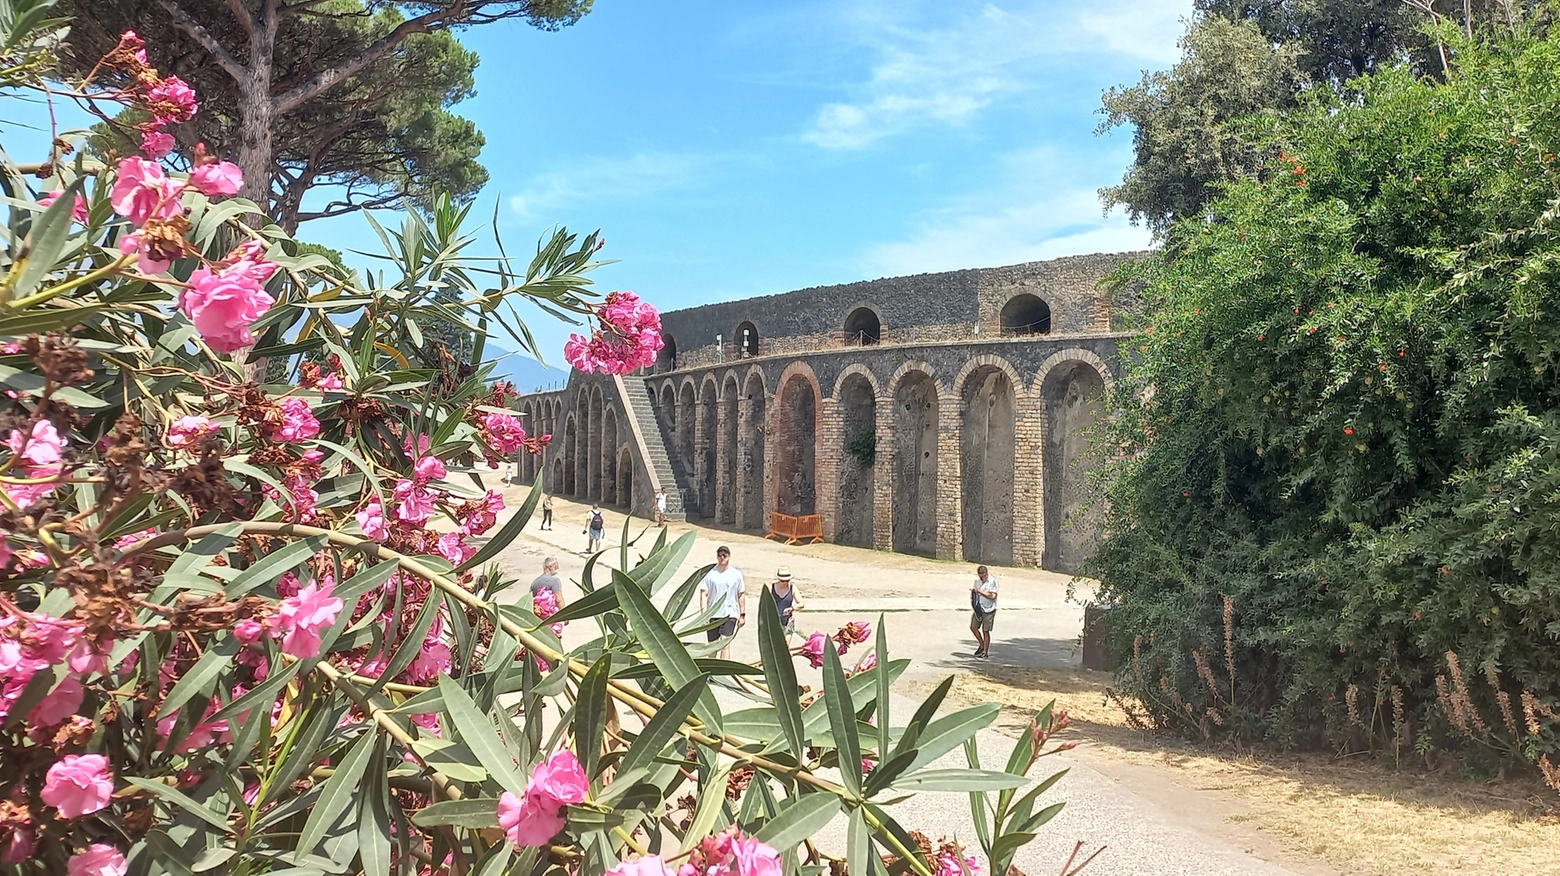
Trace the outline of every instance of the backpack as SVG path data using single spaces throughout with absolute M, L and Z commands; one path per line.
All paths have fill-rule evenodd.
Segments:
M 604 518 L 601 512 L 597 511 L 592 512 L 592 519 L 590 524 L 590 528 L 595 529 L 604 529 Z

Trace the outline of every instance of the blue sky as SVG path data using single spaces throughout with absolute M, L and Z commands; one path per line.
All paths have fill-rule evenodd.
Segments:
M 1131 156 L 1131 130 L 1095 137 L 1101 91 L 1173 63 L 1190 0 L 1094 0 L 1090 2 L 863 0 L 770 3 L 598 0 L 594 11 L 573 28 L 548 34 L 511 21 L 462 32 L 461 39 L 481 55 L 476 96 L 454 110 L 474 120 L 488 138 L 482 160 L 493 177 L 472 215 L 487 221 L 498 203 L 500 229 L 511 252 L 524 251 L 553 224 L 604 232 L 607 256 L 621 260 L 595 275 L 602 289 L 633 289 L 663 309 L 875 277 L 1011 263 L 1075 253 L 1144 247 L 1149 237 L 1118 214 L 1103 217 L 1095 190 L 1118 181 Z M 299 236 L 342 249 L 377 249 L 377 241 L 360 216 L 306 223 Z M 530 308 L 535 330 L 557 364 L 567 330 Z

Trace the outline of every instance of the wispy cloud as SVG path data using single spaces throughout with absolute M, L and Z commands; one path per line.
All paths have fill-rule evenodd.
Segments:
M 802 136 L 805 141 L 827 149 L 855 149 L 914 128 L 938 125 L 961 126 L 1004 96 L 1030 90 L 1044 83 L 1046 71 L 1059 69 L 1088 55 L 1102 53 L 1159 64 L 1176 57 L 1175 40 L 1191 4 L 1186 0 L 1101 0 L 1080 11 L 1077 4 L 1042 0 L 978 6 L 963 14 L 945 2 L 931 6 L 942 26 L 927 27 L 918 23 L 928 17 L 912 3 L 896 3 L 886 7 L 866 0 L 845 7 L 838 20 L 843 34 L 874 59 L 864 80 L 845 86 L 849 99 L 824 104 Z
M 654 197 L 667 192 L 697 185 L 707 177 L 706 171 L 713 161 L 707 157 L 673 153 L 638 153 L 620 158 L 586 158 L 571 162 L 567 169 L 545 172 L 532 177 L 523 191 L 509 198 L 510 207 L 518 217 L 525 219 L 550 218 L 560 211 L 605 201 L 618 202 Z

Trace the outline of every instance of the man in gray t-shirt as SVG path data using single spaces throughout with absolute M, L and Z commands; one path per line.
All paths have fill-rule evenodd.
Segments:
M 971 588 L 972 618 L 970 630 L 977 640 L 977 649 L 974 656 L 980 658 L 988 658 L 998 594 L 998 583 L 994 576 L 990 575 L 987 567 L 983 565 L 977 568 L 977 578 Z
M 564 603 L 563 592 L 563 584 L 557 574 L 560 567 L 559 560 L 555 557 L 547 557 L 544 561 L 543 573 L 533 580 L 530 586 L 530 591 L 533 598 L 543 588 L 553 591 L 559 608 L 563 607 Z

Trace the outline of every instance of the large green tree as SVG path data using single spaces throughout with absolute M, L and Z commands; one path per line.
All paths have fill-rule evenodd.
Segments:
M 468 197 L 486 181 L 486 170 L 476 161 L 484 140 L 473 124 L 447 109 L 473 93 L 472 73 L 478 58 L 455 40 L 453 29 L 516 19 L 547 30 L 570 25 L 589 11 L 592 0 L 246 0 L 67 0 L 66 11 L 76 13 L 70 36 L 70 64 L 87 70 L 130 28 L 144 37 L 152 64 L 191 83 L 202 96 L 203 108 L 193 121 L 173 131 L 184 149 L 200 142 L 243 168 L 246 188 L 240 194 L 261 203 L 288 230 L 308 219 L 412 199 L 426 204 L 437 190 Z M 326 183 L 340 196 L 310 212 L 303 209 L 305 191 Z

